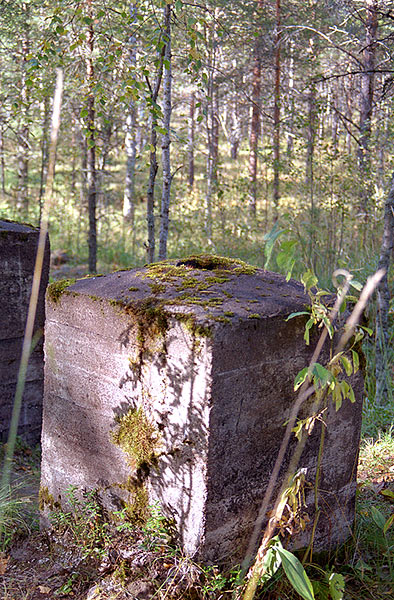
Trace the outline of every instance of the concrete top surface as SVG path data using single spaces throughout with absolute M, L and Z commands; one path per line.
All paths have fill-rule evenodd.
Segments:
M 37 234 L 38 228 L 32 226 L 28 224 L 15 222 L 15 221 L 4 220 L 0 220 L 0 231 L 6 231 L 24 233 L 33 233 Z
M 293 312 L 303 310 L 309 301 L 302 284 L 294 280 L 287 281 L 284 277 L 276 273 L 248 265 L 238 260 L 206 255 L 199 255 L 176 261 L 169 261 L 148 265 L 142 268 L 115 272 L 104 276 L 94 276 L 82 279 L 67 288 L 68 293 L 86 295 L 94 299 L 102 299 L 133 309 L 163 309 L 169 314 L 184 313 L 192 315 L 198 320 L 230 322 L 234 319 L 257 319 L 288 315 Z

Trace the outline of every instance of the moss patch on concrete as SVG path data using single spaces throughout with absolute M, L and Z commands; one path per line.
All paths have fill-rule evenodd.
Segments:
M 46 507 L 52 511 L 60 508 L 60 503 L 55 500 L 52 494 L 51 495 L 47 486 L 41 486 L 39 490 L 39 496 L 38 494 L 39 503 L 39 507 L 40 511 L 44 511 Z
M 112 441 L 122 449 L 127 455 L 130 466 L 134 474 L 129 477 L 127 483 L 118 486 L 129 491 L 130 499 L 125 505 L 128 516 L 134 524 L 145 524 L 149 511 L 149 499 L 145 481 L 151 467 L 157 463 L 157 449 L 160 437 L 159 432 L 141 408 L 131 408 L 127 414 L 117 418 L 117 428 L 111 435 Z
M 63 293 L 67 291 L 67 288 L 74 284 L 76 281 L 76 279 L 62 279 L 64 280 L 59 280 L 52 283 L 48 285 L 47 290 L 47 296 L 54 304 L 58 303 Z
M 156 462 L 156 450 L 159 440 L 159 434 L 154 424 L 150 421 L 141 408 L 131 408 L 129 412 L 122 416 L 117 418 L 117 428 L 111 435 L 112 441 L 120 447 L 128 456 L 131 467 L 137 471 L 142 468 L 148 467 Z

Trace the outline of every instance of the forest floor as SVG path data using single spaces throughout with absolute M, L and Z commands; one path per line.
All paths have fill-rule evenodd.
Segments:
M 104 534 L 98 530 L 89 549 L 84 548 L 88 523 L 79 523 L 80 531 L 71 532 L 67 525 L 60 537 L 39 529 L 38 492 L 40 468 L 40 452 L 19 444 L 14 461 L 13 484 L 18 496 L 23 500 L 23 516 L 30 529 L 18 533 L 6 551 L 0 554 L 0 599 L 5 600 L 53 600 L 67 598 L 78 600 L 147 600 L 151 598 L 171 600 L 230 599 L 234 588 L 235 574 L 223 574 L 217 569 L 198 566 L 173 547 L 160 517 L 150 523 L 150 527 L 141 529 L 125 526 L 121 532 L 118 528 Z M 375 508 L 387 519 L 393 514 L 394 490 L 394 439 L 391 431 L 374 440 L 364 440 L 361 450 L 358 477 L 358 526 L 351 548 L 333 568 L 338 572 L 342 569 L 346 582 L 345 600 L 394 599 L 393 561 L 394 537 L 387 532 L 380 537 L 375 534 L 378 526 Z M 259 592 L 256 598 L 275 600 L 300 597 L 278 580 L 269 590 Z

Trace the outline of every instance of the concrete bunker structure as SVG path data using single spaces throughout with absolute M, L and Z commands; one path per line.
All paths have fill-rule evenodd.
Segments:
M 24 333 L 31 291 L 39 234 L 39 230 L 29 225 L 4 220 L 0 220 L 0 302 L 1 306 L 0 329 L 0 440 L 4 443 L 7 439 L 11 418 L 22 349 Z M 21 412 L 18 434 L 28 443 L 35 444 L 40 441 L 41 433 L 44 370 L 43 337 L 45 310 L 45 290 L 48 282 L 49 264 L 49 242 L 46 248 L 41 285 L 34 330 L 36 335 L 40 336 L 30 358 Z
M 81 489 L 96 489 L 109 511 L 126 505 L 135 518 L 141 518 L 148 502 L 158 501 L 165 515 L 175 520 L 183 548 L 199 560 L 230 565 L 242 561 L 278 451 L 294 395 L 294 376 L 308 363 L 312 350 L 304 342 L 304 317 L 284 321 L 290 313 L 303 310 L 308 302 L 302 284 L 235 260 L 209 256 L 198 256 L 176 262 L 157 263 L 140 269 L 52 284 L 48 287 L 45 347 L 45 390 L 42 453 L 41 505 L 44 516 L 58 503 L 65 503 L 65 491 L 71 484 Z M 362 375 L 352 376 L 357 402 L 345 401 L 339 413 L 330 405 L 325 415 L 326 439 L 321 470 L 321 514 L 314 541 L 315 550 L 326 550 L 348 538 L 354 517 L 355 479 L 361 422 Z M 313 484 L 320 441 L 320 426 L 315 427 L 302 456 L 300 467 L 307 468 L 307 481 Z M 305 489 L 309 508 L 313 507 L 313 485 Z M 299 546 L 307 543 L 305 532 L 296 539 Z

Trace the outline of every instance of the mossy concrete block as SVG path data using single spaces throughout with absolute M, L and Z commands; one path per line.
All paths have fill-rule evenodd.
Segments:
M 0 299 L 2 315 L 0 322 L 0 441 L 6 441 L 11 418 L 24 334 L 33 277 L 39 230 L 31 226 L 9 221 L 0 220 Z M 34 330 L 35 335 L 40 336 L 29 361 L 18 432 L 26 442 L 34 444 L 40 441 L 42 417 L 43 379 L 43 333 L 45 313 L 45 291 L 48 280 L 49 266 L 49 242 L 45 252 L 42 278 Z
M 126 504 L 132 513 L 137 490 L 146 487 L 151 502 L 158 500 L 165 514 L 175 520 L 184 549 L 202 561 L 229 564 L 242 561 L 284 433 L 284 426 L 294 399 L 293 384 L 295 375 L 308 363 L 312 350 L 303 343 L 304 317 L 285 320 L 290 313 L 303 310 L 308 301 L 301 284 L 267 271 L 217 257 L 192 257 L 187 260 L 80 280 L 69 287 L 49 288 L 47 298 L 45 389 L 43 438 L 42 485 L 56 501 L 63 503 L 68 486 L 98 490 L 106 506 L 112 510 Z M 353 405 L 347 400 L 338 413 L 331 405 L 323 417 L 327 427 L 320 483 L 322 493 L 321 512 L 313 548 L 325 551 L 348 537 L 354 516 L 355 478 L 360 433 L 362 376 L 352 378 L 357 400 Z M 309 438 L 299 466 L 307 469 L 307 500 L 312 528 L 314 499 L 312 490 L 322 427 L 320 422 Z M 298 546 L 308 543 L 305 531 L 295 539 Z M 127 423 L 134 423 L 132 435 L 127 439 Z M 136 410 L 144 418 L 136 428 Z M 144 432 L 149 431 L 149 441 L 144 443 Z

